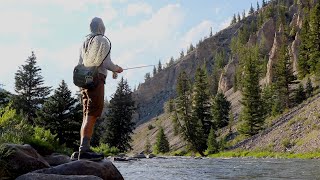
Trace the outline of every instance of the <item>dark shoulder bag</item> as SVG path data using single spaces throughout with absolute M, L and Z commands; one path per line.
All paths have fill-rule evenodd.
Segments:
M 84 64 L 80 64 L 76 66 L 75 67 L 73 71 L 73 81 L 75 85 L 81 88 L 88 89 L 90 89 L 95 88 L 99 81 L 99 76 L 98 78 L 99 73 L 98 69 L 99 67 L 108 56 L 110 54 L 111 48 L 111 42 L 105 35 L 104 37 L 108 39 L 110 46 L 109 52 L 108 52 L 106 56 L 103 60 L 99 66 L 85 67 Z M 90 38 L 93 39 L 96 35 L 92 37 Z M 89 45 L 90 41 L 90 39 L 88 43 Z

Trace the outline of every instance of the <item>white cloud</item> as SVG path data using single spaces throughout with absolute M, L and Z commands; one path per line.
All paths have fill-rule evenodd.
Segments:
M 152 8 L 149 4 L 140 2 L 140 3 L 129 4 L 127 7 L 127 8 L 126 12 L 128 16 L 135 16 L 141 14 L 151 14 L 152 12 Z
M 209 35 L 211 26 L 213 29 L 214 24 L 210 21 L 206 20 L 204 21 L 203 21 L 194 27 L 192 28 L 186 33 L 182 39 L 181 44 L 182 47 L 189 47 L 191 43 L 194 45 L 202 38 L 206 36 L 207 38 Z

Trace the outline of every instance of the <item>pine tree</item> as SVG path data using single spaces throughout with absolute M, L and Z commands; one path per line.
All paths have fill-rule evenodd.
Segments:
M 312 97 L 313 93 L 313 89 L 314 89 L 310 78 L 307 79 L 306 88 L 306 98 Z
M 2 108 L 6 107 L 9 102 L 11 98 L 11 94 L 7 91 L 3 89 L 0 88 L 0 108 Z M 0 83 L 0 87 L 2 86 Z
M 244 50 L 244 70 L 242 94 L 243 96 L 241 102 L 243 106 L 241 113 L 241 119 L 242 123 L 239 131 L 243 134 L 248 135 L 252 135 L 256 134 L 261 130 L 264 123 L 263 106 L 261 98 L 261 91 L 259 83 L 259 73 L 257 65 L 258 65 L 258 52 L 257 48 L 248 48 Z
M 41 110 L 40 109 L 37 113 L 38 116 L 35 123 L 47 129 L 49 129 L 51 133 L 58 135 L 55 137 L 59 139 L 59 143 L 64 144 L 68 147 L 77 148 L 79 143 L 79 131 L 81 127 L 82 111 L 81 105 L 77 99 L 71 96 L 71 92 L 63 79 L 58 88 L 54 92 L 54 94 L 50 97 L 48 99 L 44 104 Z
M 219 92 L 214 99 L 212 110 L 213 122 L 217 128 L 222 128 L 228 125 L 229 121 L 229 112 L 231 107 L 231 103 L 227 100 L 223 93 Z
M 264 7 L 268 4 L 264 1 L 266 0 L 262 0 L 262 7 Z
M 160 60 L 159 59 L 158 68 L 158 73 L 162 71 L 162 65 Z
M 210 27 L 210 32 L 209 37 L 212 37 L 213 36 L 212 27 Z
M 157 137 L 155 147 L 155 152 L 158 153 L 166 153 L 170 151 L 169 143 L 167 138 L 165 134 L 164 135 L 164 130 L 161 126 L 157 135 Z
M 275 103 L 274 96 L 274 91 L 271 85 L 270 85 L 268 86 L 267 86 L 263 89 L 262 94 L 262 100 L 265 114 L 267 115 L 265 116 L 270 116 L 272 113 L 272 108 Z
M 213 65 L 212 75 L 211 73 L 209 80 L 210 90 L 210 94 L 214 95 L 215 96 L 217 94 L 219 82 L 219 78 L 220 74 L 219 71 L 217 67 L 217 65 Z
M 246 15 L 245 9 L 244 11 L 243 9 L 242 16 L 242 20 L 245 19 Z
M 154 65 L 153 72 L 153 78 L 157 73 L 157 71 L 155 66 Z
M 169 62 L 169 66 L 173 65 L 174 63 L 174 59 L 175 58 L 171 57 Z
M 300 83 L 297 90 L 296 89 L 295 96 L 295 103 L 298 104 L 302 103 L 306 98 L 306 93 L 305 93 L 303 85 Z
M 214 128 L 211 128 L 210 131 L 208 138 L 207 144 L 208 148 L 207 150 L 208 154 L 213 154 L 218 152 L 219 150 L 219 145 L 216 139 L 216 136 Z
M 241 20 L 240 13 L 238 13 L 237 18 L 237 22 L 240 22 Z
M 185 51 L 181 50 L 180 55 L 180 59 L 184 57 L 184 52 Z M 200 43 L 199 42 L 199 44 L 200 44 Z
M 146 142 L 144 148 L 144 152 L 149 154 L 149 153 L 153 152 L 151 150 L 151 145 L 148 134 L 146 140 Z
M 32 55 L 28 57 L 25 65 L 20 66 L 18 71 L 15 74 L 15 91 L 17 94 L 13 100 L 14 102 L 13 104 L 18 111 L 22 112 L 26 116 L 28 123 L 33 124 L 36 117 L 36 112 L 41 106 L 44 102 L 47 97 L 50 93 L 51 89 L 43 85 L 44 83 L 43 77 L 40 74 L 41 69 L 36 64 L 36 57 L 33 51 Z
M 128 84 L 127 81 L 121 78 L 116 91 L 113 95 L 110 101 L 108 113 L 103 125 L 105 129 L 105 131 L 102 136 L 102 142 L 107 144 L 111 147 L 115 147 L 119 149 L 119 150 L 123 152 L 131 149 L 130 143 L 131 141 L 131 135 L 133 131 L 135 123 L 131 121 L 134 110 L 134 102 L 132 98 L 132 93 Z
M 145 76 L 145 81 L 152 79 L 151 78 L 150 73 L 146 73 Z
M 191 43 L 189 48 L 187 52 L 188 53 L 192 52 L 194 50 L 194 46 L 191 44 L 193 43 Z
M 235 24 L 237 21 L 235 13 L 231 22 L 231 25 Z
M 260 9 L 260 6 L 258 1 L 257 3 L 257 11 L 261 10 Z
M 305 17 L 304 21 L 303 19 L 303 24 L 302 28 L 300 32 L 300 37 L 301 43 L 299 48 L 298 67 L 299 78 L 301 79 L 305 77 L 306 75 L 310 73 L 310 65 L 308 65 L 313 63 L 310 63 L 310 52 L 312 44 L 311 45 L 310 34 L 310 28 L 309 24 L 308 17 Z
M 314 8 L 312 8 L 310 15 L 310 41 L 312 45 L 310 48 L 310 58 L 309 63 L 311 72 L 316 73 L 318 76 L 320 73 L 320 1 L 318 1 Z
M 278 60 L 276 64 L 275 65 L 274 76 L 274 80 L 273 80 L 275 88 L 275 91 L 278 99 L 277 103 L 280 103 L 279 112 L 283 112 L 281 111 L 285 109 L 290 107 L 290 92 L 291 94 L 290 86 L 296 78 L 293 75 L 292 64 L 290 60 L 288 49 L 286 45 L 285 44 L 286 40 L 283 34 L 282 43 L 282 44 L 278 53 Z
M 252 15 L 254 13 L 254 9 L 252 5 L 252 3 L 249 11 L 249 15 Z
M 205 70 L 206 69 L 198 67 L 196 72 L 194 85 L 193 89 L 192 106 L 192 116 L 197 119 L 200 120 L 203 126 L 204 136 L 203 138 L 207 139 L 207 137 L 209 133 L 211 125 L 211 118 L 212 120 L 210 109 L 211 109 L 210 100 L 209 87 L 208 82 L 208 78 Z
M 190 148 L 197 151 L 198 152 L 203 156 L 204 156 L 203 152 L 207 148 L 202 145 L 206 143 L 206 139 L 202 138 L 204 133 L 203 131 L 203 127 L 201 122 L 202 121 L 197 119 L 192 116 L 191 101 L 191 88 L 190 81 L 185 71 L 183 71 L 179 76 L 177 82 L 177 92 L 176 113 L 174 118 L 176 122 L 175 123 L 178 127 L 178 131 L 182 133 L 183 138 L 190 144 Z M 204 142 L 202 141 L 205 140 Z

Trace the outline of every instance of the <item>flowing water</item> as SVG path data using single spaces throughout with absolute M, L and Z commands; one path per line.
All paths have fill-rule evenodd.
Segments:
M 313 180 L 320 179 L 320 160 L 281 159 L 260 159 L 242 158 L 220 159 L 208 159 L 210 158 L 201 159 L 174 157 L 165 159 L 156 158 L 152 159 L 142 159 L 138 161 L 120 162 L 114 162 L 115 166 L 119 169 L 125 180 L 202 180 L 226 179 L 239 180 L 250 179 L 265 180 L 278 180 L 282 179 L 307 180 Z

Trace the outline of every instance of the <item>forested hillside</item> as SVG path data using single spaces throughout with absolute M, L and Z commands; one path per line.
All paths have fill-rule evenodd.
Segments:
M 320 58 L 320 28 L 319 24 L 320 18 L 320 6 L 318 1 L 300 0 L 275 0 L 258 2 L 256 7 L 252 5 L 247 17 L 245 12 L 235 13 L 230 26 L 214 35 L 210 34 L 194 46 L 192 44 L 185 56 L 181 51 L 181 57 L 147 78 L 134 92 L 134 96 L 137 103 L 137 113 L 136 120 L 138 124 L 149 122 L 139 126 L 135 132 L 133 146 L 135 152 L 143 151 L 146 137 L 151 144 L 156 142 L 155 135 L 159 126 L 164 126 L 173 151 L 186 146 L 202 154 L 206 149 L 214 153 L 230 147 L 275 125 L 271 122 L 277 122 L 280 115 L 291 111 L 292 108 L 300 107 L 302 102 L 306 105 L 305 99 L 311 98 L 318 93 Z M 231 111 L 222 111 L 230 107 Z

